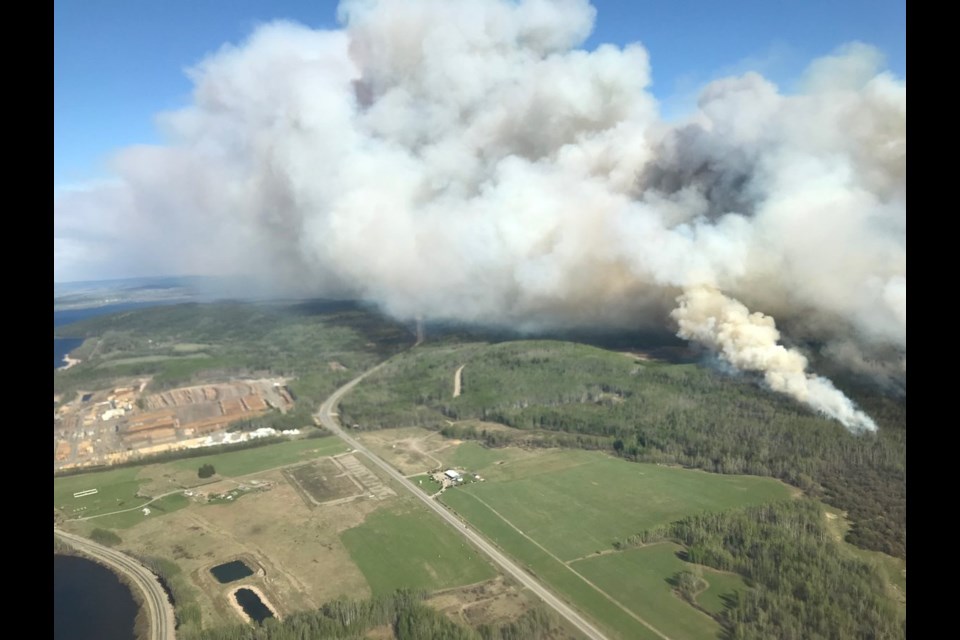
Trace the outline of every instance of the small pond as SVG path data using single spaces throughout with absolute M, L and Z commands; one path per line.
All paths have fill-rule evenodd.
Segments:
M 253 575 L 253 570 L 240 560 L 236 560 L 231 562 L 219 565 L 209 569 L 213 575 L 222 585 L 231 582 Z
M 238 603 L 249 617 L 259 623 L 270 617 L 274 617 L 273 612 L 264 604 L 256 593 L 249 589 L 241 588 L 236 591 L 235 596 Z

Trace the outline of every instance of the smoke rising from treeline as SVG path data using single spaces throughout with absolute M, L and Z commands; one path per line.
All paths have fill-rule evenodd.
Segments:
M 856 42 L 810 64 L 799 92 L 788 95 L 754 72 L 716 81 L 703 88 L 696 112 L 681 123 L 664 122 L 648 87 L 651 70 L 642 45 L 578 50 L 591 31 L 595 10 L 584 0 L 343 0 L 338 11 L 343 29 L 323 32 L 283 21 L 260 26 L 242 46 L 226 46 L 190 71 L 195 85 L 192 105 L 161 117 L 168 145 L 123 149 L 114 160 L 117 182 L 55 195 L 55 272 L 93 273 L 101 265 L 161 273 L 249 273 L 283 293 L 356 296 L 374 301 L 399 318 L 457 319 L 515 327 L 680 325 L 681 336 L 703 342 L 737 367 L 759 368 L 774 389 L 780 376 L 690 315 L 714 307 L 718 321 L 755 323 L 747 308 L 791 324 L 797 340 L 814 340 L 825 356 L 861 364 L 884 352 L 883 375 L 906 375 L 905 82 L 881 71 L 878 51 Z M 832 400 L 817 402 L 822 387 L 795 358 L 793 370 L 808 390 L 793 393 L 854 429 L 870 425 Z M 778 332 L 766 331 L 776 351 Z

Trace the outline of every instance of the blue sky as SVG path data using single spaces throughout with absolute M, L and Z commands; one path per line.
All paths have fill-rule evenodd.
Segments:
M 189 103 L 191 84 L 183 71 L 225 43 L 240 43 L 258 23 L 280 18 L 292 19 L 315 28 L 337 28 L 335 0 L 291 0 L 167 0 L 160 2 L 101 0 L 55 0 L 54 11 L 54 188 L 108 177 L 107 161 L 112 151 L 127 145 L 163 141 L 154 123 L 155 114 Z M 699 86 L 719 76 L 756 70 L 787 89 L 809 61 L 855 39 L 878 47 L 886 56 L 887 68 L 905 79 L 905 0 L 743 0 L 739 1 L 683 0 L 663 3 L 632 0 L 593 0 L 597 13 L 594 31 L 585 46 L 590 49 L 607 42 L 621 45 L 639 40 L 650 53 L 654 85 L 650 88 L 668 114 L 680 112 L 693 101 Z

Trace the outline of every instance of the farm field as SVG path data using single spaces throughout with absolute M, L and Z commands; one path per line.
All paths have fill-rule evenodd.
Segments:
M 441 500 L 457 512 L 498 546 L 524 565 L 536 576 L 599 623 L 601 627 L 618 638 L 631 638 L 656 640 L 659 636 L 647 628 L 611 598 L 590 586 L 564 563 L 497 516 L 470 494 L 464 491 L 448 491 Z
M 424 509 L 409 498 L 404 498 L 391 508 L 382 508 L 367 517 L 361 525 L 343 532 L 341 539 L 354 561 L 363 573 L 375 595 L 386 594 L 403 587 L 422 588 L 430 591 L 477 583 L 493 578 L 496 572 L 480 553 L 437 518 L 428 516 Z
M 694 565 L 687 564 L 676 555 L 683 547 L 670 543 L 662 543 L 646 547 L 593 557 L 572 563 L 572 567 L 617 601 L 647 621 L 669 637 L 696 640 L 717 640 L 721 631 L 720 625 L 708 615 L 700 611 L 674 594 L 667 580 L 680 571 L 693 569 Z M 713 577 L 710 573 L 703 576 L 709 583 Z
M 465 462 L 468 471 L 481 473 L 487 481 L 445 491 L 440 499 L 582 610 L 601 623 L 618 638 L 659 637 L 649 626 L 670 637 L 717 638 L 720 625 L 674 595 L 667 581 L 685 565 L 671 550 L 652 554 L 655 561 L 634 577 L 634 572 L 619 573 L 624 560 L 633 556 L 609 552 L 614 540 L 703 511 L 716 511 L 785 499 L 792 493 L 788 487 L 772 479 L 741 476 L 725 476 L 656 465 L 630 463 L 595 452 L 550 450 L 530 451 L 505 449 L 487 450 L 467 442 L 451 453 L 450 461 Z M 661 629 L 654 620 L 663 620 L 666 628 Z M 681 616 L 686 622 L 678 623 L 674 619 Z
M 333 455 L 347 451 L 348 447 L 340 439 L 333 437 L 299 439 L 257 448 L 180 460 L 169 464 L 177 469 L 194 471 L 204 464 L 212 464 L 220 476 L 236 477 L 280 466 Z
M 465 441 L 448 455 L 446 460 L 450 466 L 467 469 L 471 471 L 485 473 L 485 477 L 500 478 L 505 477 L 507 473 L 500 465 L 541 455 L 543 452 L 533 452 L 514 447 L 496 448 L 497 449 L 485 447 L 475 442 Z
M 627 462 L 594 452 L 553 450 L 533 456 L 477 469 L 487 481 L 456 489 L 470 493 L 564 561 L 570 561 L 609 548 L 614 540 L 706 510 L 720 511 L 731 508 L 766 503 L 788 498 L 791 492 L 786 485 L 769 478 L 719 475 L 670 467 Z

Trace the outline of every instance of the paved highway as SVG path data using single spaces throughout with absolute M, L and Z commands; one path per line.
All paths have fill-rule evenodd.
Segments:
M 538 596 L 591 640 L 606 640 L 606 636 L 571 607 L 551 592 L 530 574 L 507 557 L 483 537 L 465 525 L 458 516 L 454 515 L 438 502 L 432 499 L 390 465 L 344 431 L 335 416 L 334 412 L 340 399 L 351 390 L 363 379 L 384 365 L 381 363 L 348 383 L 333 393 L 321 406 L 316 416 L 321 425 L 345 441 L 355 450 L 366 455 L 370 460 L 405 488 L 491 559 L 495 563 Z
M 175 621 L 174 610 L 156 576 L 136 560 L 120 552 L 98 544 L 88 539 L 56 529 L 54 533 L 77 549 L 104 562 L 129 578 L 142 593 L 144 602 L 148 611 L 151 640 L 175 640 Z

